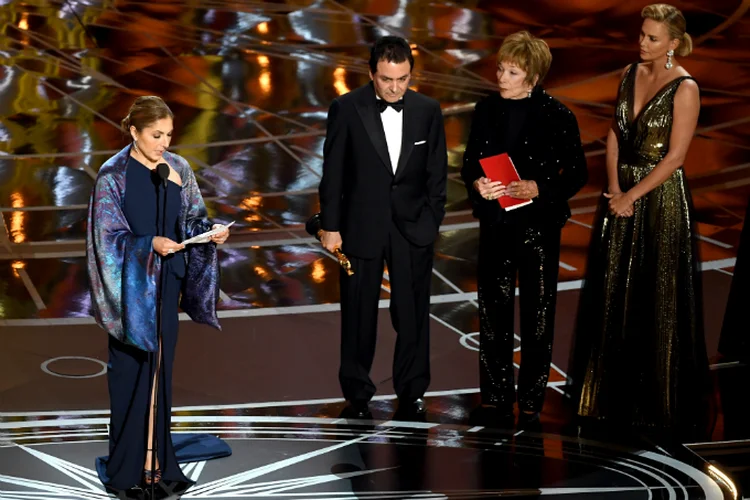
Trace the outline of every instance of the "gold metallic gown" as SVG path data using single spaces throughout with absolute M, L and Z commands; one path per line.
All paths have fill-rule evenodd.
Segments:
M 572 376 L 580 394 L 578 413 L 583 416 L 647 427 L 697 429 L 705 426 L 708 407 L 708 368 L 704 336 L 700 276 L 691 199 L 683 169 L 679 168 L 661 185 L 636 202 L 633 217 L 617 218 L 607 212 L 607 198 L 602 200 L 592 241 L 585 285 L 581 296 Z M 633 96 L 637 63 L 627 73 L 620 86 L 616 110 L 619 156 L 618 175 L 621 189 L 625 192 L 643 179 L 668 152 L 672 125 L 674 96 L 685 77 L 677 78 L 663 87 L 643 108 L 638 116 L 633 116 Z

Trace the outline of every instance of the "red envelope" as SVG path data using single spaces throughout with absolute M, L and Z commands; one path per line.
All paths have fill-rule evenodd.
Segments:
M 486 177 L 492 181 L 500 181 L 506 186 L 512 182 L 521 180 L 519 175 L 512 161 L 506 152 L 499 155 L 483 158 L 479 160 Z M 497 200 L 503 209 L 508 210 L 513 210 L 532 203 L 532 199 L 519 199 L 513 198 L 507 195 L 503 195 Z

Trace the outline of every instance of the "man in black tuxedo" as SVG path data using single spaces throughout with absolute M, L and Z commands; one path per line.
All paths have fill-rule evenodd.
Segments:
M 368 414 L 368 402 L 377 390 L 369 376 L 375 350 L 378 304 L 385 262 L 389 271 L 391 321 L 398 335 L 393 368 L 393 378 L 400 411 L 425 413 L 423 396 L 429 384 L 429 303 L 434 241 L 445 213 L 447 162 L 446 142 L 441 109 L 437 101 L 408 89 L 414 61 L 409 44 L 403 38 L 388 36 L 378 40 L 372 48 L 369 62 L 371 82 L 334 100 L 329 109 L 324 154 L 323 176 L 319 190 L 321 212 L 322 244 L 329 252 L 340 247 L 352 262 L 354 276 L 342 272 L 340 278 L 342 325 L 340 385 L 356 417 Z

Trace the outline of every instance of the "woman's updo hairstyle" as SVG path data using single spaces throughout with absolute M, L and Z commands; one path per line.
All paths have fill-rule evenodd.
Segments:
M 140 132 L 145 128 L 153 124 L 160 119 L 169 118 L 174 119 L 173 113 L 163 100 L 157 96 L 142 96 L 137 98 L 131 106 L 129 111 L 126 117 L 122 119 L 121 124 L 122 131 L 126 134 L 130 136 L 130 127 L 133 126 Z
M 661 4 L 652 4 L 643 8 L 641 14 L 644 19 L 648 18 L 664 24 L 667 28 L 671 39 L 676 39 L 680 42 L 675 52 L 679 56 L 687 56 L 692 52 L 693 46 L 692 39 L 686 31 L 686 20 L 681 11 L 672 5 L 660 3 Z

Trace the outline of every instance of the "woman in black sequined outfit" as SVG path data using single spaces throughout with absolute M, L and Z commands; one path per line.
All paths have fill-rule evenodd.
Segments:
M 497 422 L 503 424 L 512 419 L 516 394 L 514 380 L 514 307 L 517 275 L 520 289 L 520 334 L 523 360 L 519 372 L 518 388 L 519 418 L 529 422 L 537 419 L 542 408 L 550 369 L 555 313 L 561 229 L 570 215 L 568 200 L 587 182 L 587 169 L 576 119 L 571 111 L 541 88 L 540 84 L 548 71 L 552 59 L 547 43 L 523 31 L 507 37 L 499 50 L 497 75 L 499 91 L 477 102 L 461 171 L 473 208 L 474 216 L 480 220 L 480 237 L 478 261 L 478 288 L 480 327 L 480 382 L 482 406 L 490 411 Z M 479 159 L 507 152 L 523 180 L 507 185 L 485 178 Z M 502 210 L 497 199 L 505 195 L 521 199 L 533 199 L 532 204 L 510 211 Z

